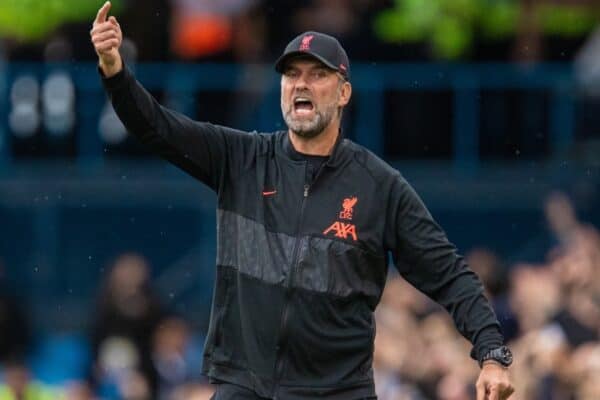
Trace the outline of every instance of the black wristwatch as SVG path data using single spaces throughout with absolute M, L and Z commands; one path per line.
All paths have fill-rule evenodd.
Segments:
M 500 364 L 505 367 L 507 367 L 511 365 L 513 361 L 513 356 L 510 350 L 507 346 L 503 346 L 496 348 L 489 351 L 481 357 L 479 363 L 481 368 L 484 362 L 488 360 L 492 360 Z

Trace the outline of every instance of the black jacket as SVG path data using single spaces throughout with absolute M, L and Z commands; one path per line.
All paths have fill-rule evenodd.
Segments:
M 350 400 L 374 396 L 372 360 L 375 325 L 373 315 L 386 281 L 388 252 L 392 253 L 396 265 L 404 278 L 445 307 L 451 314 L 460 332 L 474 344 L 472 356 L 477 359 L 487 350 L 503 343 L 496 318 L 483 294 L 482 286 L 474 273 L 470 271 L 416 194 L 400 173 L 364 148 L 346 139 L 339 139 L 331 156 L 310 185 L 306 185 L 306 161 L 292 148 L 287 132 L 249 133 L 195 121 L 160 106 L 135 80 L 127 69 L 104 82 L 115 109 L 129 131 L 159 154 L 215 190 L 218 196 L 218 241 L 216 281 L 203 369 L 213 380 L 230 382 L 253 389 L 260 396 L 287 400 L 321 398 Z

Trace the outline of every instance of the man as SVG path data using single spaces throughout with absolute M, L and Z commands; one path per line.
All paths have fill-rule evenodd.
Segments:
M 106 89 L 115 109 L 129 131 L 155 151 L 213 189 L 218 195 L 218 246 L 216 282 L 203 370 L 218 387 L 215 399 L 375 399 L 375 393 L 371 363 L 375 330 L 373 314 L 386 281 L 388 252 L 392 252 L 398 269 L 407 280 L 448 309 L 461 333 L 473 343 L 472 356 L 483 365 L 477 385 L 478 399 L 505 399 L 512 393 L 507 368 L 512 359 L 499 331 L 499 325 L 483 293 L 479 280 L 467 267 L 410 186 L 397 171 L 360 146 L 340 137 L 341 112 L 351 99 L 350 66 L 345 52 L 335 38 L 311 31 L 292 40 L 275 66 L 281 74 L 281 109 L 289 130 L 270 134 L 251 134 L 220 126 L 194 121 L 160 106 L 133 77 L 118 55 L 123 33 L 114 17 L 106 18 L 111 4 L 107 2 L 98 12 L 91 34 Z

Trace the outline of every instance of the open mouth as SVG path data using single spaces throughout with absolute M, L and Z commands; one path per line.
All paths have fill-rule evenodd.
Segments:
M 310 113 L 314 110 L 314 106 L 311 100 L 305 97 L 298 97 L 294 99 L 294 112 L 300 115 L 305 115 Z

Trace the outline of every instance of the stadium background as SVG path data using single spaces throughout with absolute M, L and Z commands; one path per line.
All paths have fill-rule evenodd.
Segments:
M 196 118 L 249 130 L 270 131 L 283 128 L 279 105 L 279 82 L 271 64 L 292 36 L 309 28 L 337 35 L 347 49 L 352 61 L 354 96 L 344 122 L 345 135 L 372 149 L 400 170 L 417 189 L 437 219 L 483 279 L 516 356 L 515 370 L 516 399 L 600 399 L 600 238 L 600 55 L 599 2 L 592 0 L 226 0 L 113 0 L 113 8 L 126 37 L 122 52 L 138 77 L 165 104 Z M 148 153 L 126 134 L 108 104 L 100 84 L 88 31 L 101 0 L 0 0 L 0 352 L 3 380 L 0 399 L 10 399 L 9 387 L 27 387 L 28 399 L 206 399 L 211 391 L 197 374 L 210 305 L 215 253 L 215 196 L 191 178 Z M 392 274 L 379 312 L 375 362 L 380 399 L 471 399 L 478 367 L 468 359 L 469 346 L 455 334 L 442 313 Z

